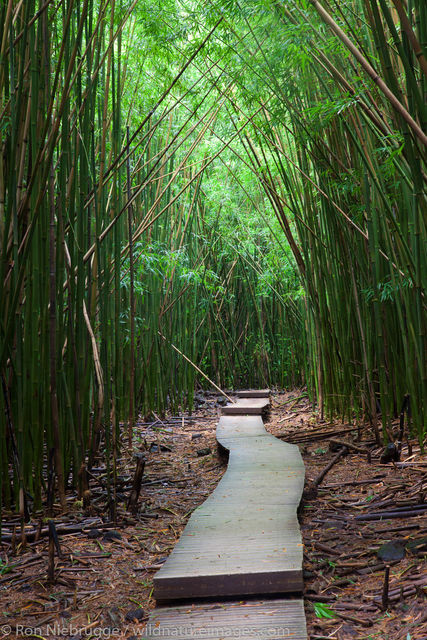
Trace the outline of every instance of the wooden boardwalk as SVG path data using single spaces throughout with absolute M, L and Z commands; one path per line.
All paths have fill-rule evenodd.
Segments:
M 243 596 L 253 594 L 273 594 L 302 591 L 302 544 L 296 512 L 301 496 L 304 482 L 304 467 L 297 447 L 283 442 L 267 433 L 260 416 L 222 416 L 218 424 L 217 437 L 219 444 L 230 451 L 228 469 L 215 490 L 200 507 L 194 511 L 180 539 L 166 562 L 154 578 L 154 597 L 159 600 L 173 600 L 185 598 L 229 596 Z
M 228 634 L 232 628 L 240 638 L 253 637 L 269 639 L 290 637 L 294 640 L 307 640 L 302 600 L 294 598 L 303 590 L 302 571 L 303 547 L 296 513 L 304 485 L 304 467 L 298 448 L 277 439 L 266 431 L 260 415 L 250 415 L 247 407 L 268 407 L 269 398 L 252 396 L 240 398 L 233 406 L 240 406 L 241 415 L 222 415 L 217 426 L 217 440 L 220 447 L 230 452 L 227 471 L 213 492 L 202 505 L 194 511 L 181 537 L 164 565 L 154 577 L 154 596 L 159 603 L 208 598 L 253 597 L 247 604 L 228 602 L 224 604 L 163 607 L 154 611 L 149 620 L 146 637 L 160 637 L 155 626 L 164 628 L 164 632 L 182 640 L 193 638 L 196 628 L 207 629 L 203 636 L 226 624 Z M 277 627 L 283 630 L 272 637 L 269 629 Z M 276 600 L 262 600 L 266 595 L 275 596 Z M 182 626 L 183 630 L 173 634 L 171 630 Z M 244 633 L 248 626 L 254 629 L 249 635 Z M 292 595 L 293 599 L 286 599 L 285 594 Z M 223 634 L 215 637 L 231 637 Z

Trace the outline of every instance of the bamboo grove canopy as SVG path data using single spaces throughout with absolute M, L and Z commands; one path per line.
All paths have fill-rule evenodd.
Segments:
M 410 405 L 410 428 L 424 441 L 426 402 L 426 222 L 427 6 L 424 0 L 249 0 L 222 2 L 79 0 L 5 0 L 1 6 L 0 97 L 1 101 L 0 204 L 0 350 L 2 390 L 0 396 L 0 493 L 3 506 L 24 509 L 27 495 L 40 507 L 48 473 L 55 471 L 61 501 L 67 482 L 84 489 L 84 471 L 101 449 L 107 453 L 109 489 L 123 438 L 123 422 L 131 445 L 137 414 L 192 406 L 195 384 L 206 384 L 191 363 L 195 364 L 220 386 L 306 386 L 321 415 L 364 421 L 380 442 L 404 401 Z

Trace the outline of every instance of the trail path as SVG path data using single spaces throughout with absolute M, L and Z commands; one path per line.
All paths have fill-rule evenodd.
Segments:
M 255 406 L 263 411 L 269 407 L 268 389 L 240 399 L 233 405 L 240 415 L 229 415 L 230 405 L 225 406 L 218 424 L 216 435 L 220 449 L 229 451 L 229 463 L 226 473 L 211 495 L 192 515 L 178 543 L 154 579 L 154 595 L 158 603 L 174 603 L 181 600 L 194 602 L 201 598 L 252 597 L 245 605 L 228 601 L 223 604 L 192 604 L 190 611 L 188 606 L 171 606 L 158 608 L 152 613 L 147 627 L 146 638 L 172 636 L 184 640 L 211 633 L 210 637 L 253 637 L 269 639 L 291 637 L 295 640 L 307 639 L 302 599 L 294 599 L 302 590 L 302 560 L 303 550 L 296 512 L 302 493 L 304 481 L 304 466 L 297 446 L 282 442 L 267 432 L 260 415 L 252 415 Z M 266 600 L 265 595 L 274 596 L 274 600 Z

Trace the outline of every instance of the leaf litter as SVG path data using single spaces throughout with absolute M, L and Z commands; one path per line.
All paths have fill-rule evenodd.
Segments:
M 105 488 L 105 461 L 98 459 L 89 479 L 90 501 L 83 505 L 72 492 L 67 493 L 68 512 L 53 516 L 61 546 L 61 557 L 55 556 L 54 583 L 48 581 L 48 538 L 46 534 L 46 514 L 33 514 L 23 538 L 19 520 L 12 513 L 4 516 L 0 562 L 0 625 L 13 631 L 17 625 L 38 631 L 42 637 L 48 637 L 49 628 L 77 639 L 97 635 L 119 638 L 141 637 L 149 614 L 154 607 L 153 577 L 175 545 L 192 511 L 208 497 L 225 472 L 225 463 L 217 454 L 215 432 L 221 404 L 215 393 L 204 393 L 202 406 L 193 413 L 136 423 L 135 436 L 137 447 L 119 460 L 116 491 L 116 522 L 110 521 Z M 427 521 L 424 498 L 427 492 L 427 463 L 414 440 L 404 444 L 400 463 L 380 464 L 381 450 L 369 438 L 369 432 L 352 424 L 319 421 L 303 390 L 274 394 L 266 428 L 273 434 L 300 446 L 306 467 L 307 484 L 318 476 L 336 455 L 331 439 L 352 443 L 362 451 L 349 448 L 337 461 L 319 484 L 315 495 L 306 494 L 299 510 L 305 553 L 304 568 L 305 602 L 309 639 L 399 640 L 408 636 L 413 640 L 427 639 L 426 587 Z M 147 458 L 137 512 L 132 514 L 125 510 L 135 468 L 134 454 L 142 451 Z M 386 568 L 389 567 L 386 601 L 384 597 Z

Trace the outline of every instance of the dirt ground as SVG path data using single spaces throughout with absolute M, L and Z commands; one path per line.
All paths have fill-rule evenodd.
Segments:
M 169 554 L 193 510 L 212 492 L 225 470 L 225 464 L 217 455 L 215 429 L 222 399 L 213 394 L 200 394 L 198 406 L 192 417 L 187 415 L 155 419 L 151 424 L 139 422 L 136 428 L 133 451 L 125 450 L 119 464 L 116 501 L 117 521 L 111 524 L 106 503 L 106 471 L 102 461 L 90 473 L 90 496 L 83 502 L 70 492 L 67 512 L 54 518 L 60 545 L 60 557 L 56 549 L 54 575 L 48 578 L 48 553 L 47 518 L 34 513 L 23 540 L 19 520 L 5 513 L 0 551 L 0 637 L 83 638 L 141 638 L 148 614 L 156 604 L 152 596 L 153 576 Z M 299 512 L 305 551 L 304 575 L 307 624 L 309 640 L 334 639 L 427 640 L 427 611 L 426 602 L 427 512 L 425 502 L 427 487 L 427 460 L 414 440 L 404 444 L 400 463 L 380 464 L 381 449 L 374 446 L 366 429 L 359 441 L 357 425 L 318 421 L 302 389 L 272 395 L 272 409 L 266 421 L 267 429 L 277 436 L 300 446 L 306 467 L 307 489 Z M 137 514 L 126 511 L 138 451 L 144 452 L 146 463 Z M 361 451 L 349 449 L 330 470 L 316 492 L 308 487 L 341 449 L 342 445 L 330 442 L 331 438 L 355 444 Z M 388 597 L 383 594 L 387 573 Z

